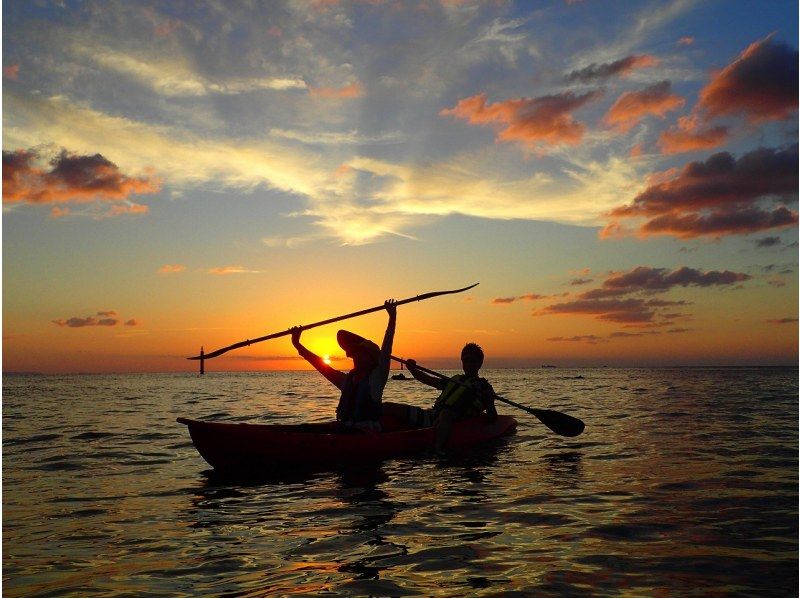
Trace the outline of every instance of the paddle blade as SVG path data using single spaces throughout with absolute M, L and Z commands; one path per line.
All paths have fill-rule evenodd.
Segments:
M 560 412 L 546 409 L 534 409 L 530 411 L 546 426 L 556 433 L 563 436 L 572 437 L 580 435 L 584 430 L 585 426 L 584 422 L 579 419 Z

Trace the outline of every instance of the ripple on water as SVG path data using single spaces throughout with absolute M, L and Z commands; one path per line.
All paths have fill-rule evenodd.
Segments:
M 798 512 L 797 471 L 797 369 L 559 369 L 485 372 L 500 393 L 523 404 L 561 410 L 584 419 L 588 428 L 580 438 L 561 438 L 521 411 L 517 435 L 486 450 L 455 456 L 389 460 L 365 470 L 282 471 L 244 479 L 216 474 L 200 458 L 178 416 L 224 421 L 278 421 L 292 423 L 329 420 L 337 403 L 331 387 L 315 373 L 175 375 L 34 377 L 27 380 L 4 378 L 4 590 L 10 595 L 81 594 L 89 587 L 101 593 L 139 595 L 283 595 L 294 593 L 345 595 L 696 595 L 796 595 Z M 434 396 L 418 384 L 387 385 L 387 399 L 427 406 Z

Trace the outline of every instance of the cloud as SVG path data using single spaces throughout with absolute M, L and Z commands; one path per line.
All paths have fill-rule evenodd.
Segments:
M 683 37 L 682 37 L 678 40 L 677 44 L 681 46 L 689 46 L 694 44 L 695 42 L 695 38 L 690 36 L 685 36 Z
M 719 116 L 743 115 L 752 123 L 789 118 L 798 108 L 798 51 L 783 43 L 774 41 L 772 35 L 752 44 L 742 52 L 735 61 L 714 75 L 712 79 L 700 92 L 698 106 L 711 118 Z
M 633 298 L 625 299 L 580 299 L 552 304 L 534 313 L 535 316 L 552 315 L 593 315 L 595 319 L 619 323 L 639 323 L 652 321 L 656 312 L 647 306 L 643 299 Z
M 604 213 L 619 204 L 620 194 L 631 197 L 643 189 L 641 164 L 625 158 L 583 159 L 573 151 L 558 158 L 567 161 L 567 180 L 555 180 L 543 171 L 532 174 L 526 170 L 515 178 L 499 174 L 495 166 L 504 148 L 493 146 L 464 152 L 428 163 L 404 163 L 358 155 L 344 161 L 346 166 L 374 178 L 376 185 L 363 190 L 359 176 L 342 176 L 335 171 L 344 162 L 338 148 L 311 148 L 295 143 L 279 143 L 268 135 L 253 141 L 198 136 L 174 126 L 155 125 L 105 114 L 61 98 L 43 98 L 4 90 L 4 142 L 23 147 L 54 142 L 82 153 L 99 151 L 126 172 L 142 172 L 152 165 L 158 165 L 158 175 L 171 189 L 186 190 L 200 188 L 246 192 L 262 187 L 284 193 L 299 206 L 292 214 L 311 218 L 315 229 L 299 235 L 294 244 L 310 235 L 313 239 L 333 238 L 349 244 L 369 243 L 392 234 L 407 235 L 409 226 L 430 224 L 434 217 L 456 214 L 495 219 L 514 218 L 596 226 L 604 222 Z
M 699 286 L 704 287 L 711 286 L 728 285 L 748 280 L 752 277 L 746 274 L 729 271 L 711 271 L 705 272 L 684 266 L 671 272 L 665 268 L 656 268 L 644 266 L 640 266 L 626 273 L 612 275 L 602 284 L 605 289 L 623 290 L 627 293 L 639 291 L 663 291 L 675 286 Z
M 771 236 L 755 240 L 756 247 L 771 247 L 776 246 L 781 244 L 781 239 L 778 237 Z
M 117 325 L 122 321 L 115 316 L 119 315 L 114 310 L 97 311 L 94 316 L 78 317 L 73 317 L 62 319 L 52 320 L 52 323 L 60 327 L 77 328 L 101 326 L 104 327 L 112 327 Z M 124 326 L 138 326 L 139 322 L 134 319 L 130 319 L 125 322 Z
M 260 270 L 252 270 L 246 269 L 241 266 L 225 266 L 221 267 L 217 267 L 209 269 L 208 274 L 219 275 L 239 274 L 244 273 L 260 273 Z
M 49 161 L 49 169 L 38 166 L 41 157 L 37 149 L 11 151 L 3 150 L 3 202 L 47 203 L 103 201 L 118 201 L 127 199 L 130 195 L 156 193 L 161 185 L 156 179 L 147 177 L 133 178 L 122 173 L 118 167 L 100 154 L 88 155 L 79 155 L 63 150 Z M 138 211 L 130 206 L 118 208 L 121 212 Z M 140 209 L 148 210 L 145 206 L 136 206 Z
M 609 215 L 613 218 L 648 218 L 639 230 L 640 235 L 668 234 L 681 238 L 751 233 L 796 225 L 799 215 L 782 204 L 772 209 L 760 206 L 762 201 L 779 199 L 785 201 L 796 197 L 798 185 L 798 145 L 783 149 L 760 148 L 743 155 L 738 160 L 726 152 L 714 154 L 704 162 L 691 162 L 676 174 L 654 183 L 633 199 L 633 204 L 613 209 Z M 602 237 L 610 236 L 621 230 L 618 222 L 613 222 L 601 233 Z
M 12 65 L 3 66 L 3 77 L 12 80 L 17 80 L 19 75 L 20 65 L 18 64 L 10 64 Z
M 547 341 L 556 342 L 586 342 L 590 344 L 596 344 L 602 342 L 609 342 L 601 337 L 594 335 L 577 335 L 579 336 L 568 337 L 564 337 L 560 336 L 556 337 L 551 337 L 546 339 Z
M 335 87 L 315 87 L 309 88 L 309 94 L 313 97 L 325 99 L 354 99 L 364 95 L 364 91 L 363 87 L 360 83 L 356 82 L 346 86 L 337 88 Z
M 100 319 L 90 316 L 85 318 L 75 317 L 64 319 L 55 320 L 52 322 L 64 328 L 64 326 L 74 328 L 93 326 L 114 326 L 119 323 L 119 320 L 112 318 L 102 318 Z
M 296 76 L 268 77 L 234 77 L 227 79 L 211 80 L 193 71 L 187 63 L 176 57 L 167 58 L 150 56 L 140 58 L 129 52 L 120 52 L 107 47 L 94 46 L 90 44 L 72 47 L 74 52 L 89 59 L 102 68 L 127 76 L 161 95 L 169 97 L 197 97 L 211 95 L 235 95 L 260 90 L 274 90 L 281 91 L 307 88 L 305 81 Z
M 662 81 L 641 90 L 623 93 L 610 108 L 604 118 L 604 122 L 622 132 L 628 131 L 648 115 L 656 116 L 663 119 L 667 113 L 682 107 L 685 103 L 685 99 L 670 92 L 670 81 Z
M 174 274 L 182 272 L 186 269 L 186 266 L 181 264 L 164 264 L 158 271 L 159 274 Z
M 798 323 L 798 317 L 785 317 L 787 318 L 774 319 L 770 319 L 766 320 L 767 323 L 776 324 L 783 324 Z
M 441 110 L 439 114 L 443 116 L 451 116 L 465 120 L 474 125 L 499 125 L 499 131 L 496 138 L 498 142 L 520 142 L 532 148 L 542 144 L 549 145 L 567 144 L 574 145 L 579 144 L 586 130 L 586 126 L 573 118 L 572 113 L 587 104 L 599 98 L 603 93 L 596 90 L 579 95 L 569 92 L 535 98 L 526 98 L 512 99 L 487 105 L 487 95 L 484 93 L 459 100 L 455 107 Z
M 719 126 L 702 128 L 699 124 L 696 115 L 678 118 L 678 124 L 665 131 L 660 135 L 658 143 L 664 154 L 674 154 L 692 151 L 713 149 L 725 144 L 729 138 L 729 128 L 725 126 Z
M 548 296 L 533 293 L 514 297 L 499 297 L 492 300 L 491 304 L 507 304 L 522 300 L 533 301 L 546 298 Z
M 673 318 L 683 315 L 663 312 L 664 308 L 688 304 L 683 300 L 650 299 L 651 294 L 668 292 L 671 288 L 694 286 L 698 287 L 727 286 L 752 279 L 748 274 L 729 271 L 702 271 L 684 266 L 671 271 L 666 268 L 639 266 L 627 272 L 610 274 L 600 287 L 580 293 L 570 300 L 551 304 L 533 312 L 533 316 L 558 315 L 589 315 L 598 320 L 638 326 L 665 326 Z
M 617 75 L 625 76 L 637 68 L 643 68 L 655 66 L 659 64 L 658 58 L 648 55 L 631 55 L 613 62 L 600 64 L 594 63 L 586 67 L 572 71 L 565 77 L 566 81 L 571 82 L 591 83 L 604 80 Z

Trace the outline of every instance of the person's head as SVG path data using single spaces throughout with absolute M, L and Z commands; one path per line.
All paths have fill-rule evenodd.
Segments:
M 358 335 L 345 330 L 340 330 L 337 334 L 337 343 L 344 349 L 347 356 L 353 360 L 355 369 L 368 369 L 377 365 L 380 351 L 379 347 L 373 342 Z
M 467 343 L 462 349 L 461 354 L 462 366 L 465 374 L 472 376 L 477 375 L 483 363 L 484 357 L 484 353 L 480 346 L 475 343 Z

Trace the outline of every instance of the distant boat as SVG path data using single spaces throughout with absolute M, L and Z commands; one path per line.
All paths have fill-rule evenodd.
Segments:
M 540 366 L 543 368 L 555 368 L 558 366 L 554 365 L 548 364 L 544 364 Z
M 403 364 L 401 361 L 400 366 L 401 373 L 395 374 L 391 376 L 391 379 L 396 380 L 412 380 L 413 378 L 405 376 L 402 372 L 403 368 Z

